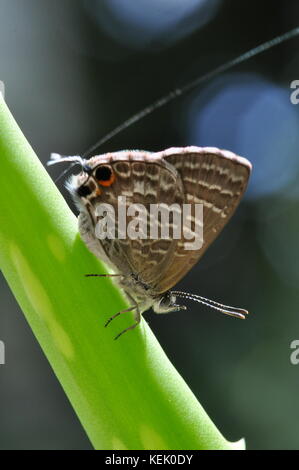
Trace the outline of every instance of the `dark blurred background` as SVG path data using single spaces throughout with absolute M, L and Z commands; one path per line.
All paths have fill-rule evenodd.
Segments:
M 299 338 L 299 249 L 299 188 L 297 183 L 299 168 L 299 106 L 290 102 L 290 83 L 299 78 L 299 39 L 294 39 L 216 78 L 131 127 L 102 147 L 99 153 L 129 148 L 160 150 L 171 146 L 206 145 L 229 149 L 252 160 L 254 169 L 249 189 L 235 216 L 201 261 L 180 284 L 178 288 L 249 309 L 252 315 L 244 322 L 225 316 L 191 303 L 187 312 L 161 316 L 147 313 L 146 317 L 167 354 L 226 438 L 233 441 L 245 436 L 248 449 L 299 449 L 299 367 L 290 363 L 290 341 Z M 133 113 L 170 90 L 206 72 L 258 44 L 299 25 L 299 1 L 174 0 L 0 0 L 0 79 L 6 83 L 6 99 L 17 121 L 43 162 L 47 161 L 52 151 L 68 154 L 82 153 L 98 139 Z M 90 449 L 90 443 L 24 318 L 3 277 L 0 281 L 1 297 L 0 338 L 6 345 L 6 364 L 0 367 L 0 449 Z M 62 168 L 54 168 L 49 171 L 54 178 Z M 68 197 L 60 180 L 59 189 Z

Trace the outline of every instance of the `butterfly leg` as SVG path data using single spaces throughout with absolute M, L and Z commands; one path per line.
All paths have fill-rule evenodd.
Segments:
M 120 312 L 121 313 L 127 311 L 136 310 L 134 317 L 135 317 L 136 322 L 132 325 L 123 330 L 114 338 L 115 340 L 117 339 L 126 332 L 130 330 L 132 330 L 137 326 L 138 326 L 141 320 L 141 314 L 138 305 L 132 296 L 127 292 L 126 293 L 126 294 L 128 298 L 133 305 L 124 311 Z M 116 317 L 114 316 L 118 316 L 118 314 L 117 314 L 113 316 L 112 319 Z M 110 322 L 109 320 L 108 323 Z
M 132 306 L 126 309 L 120 311 L 108 319 L 104 326 L 107 327 L 112 320 L 121 314 L 132 311 L 132 310 L 136 309 L 136 305 Z
M 141 319 L 141 315 L 139 313 L 139 316 L 136 322 L 137 323 L 135 323 L 127 328 L 126 328 L 122 331 L 116 335 L 114 339 L 117 339 L 127 331 L 132 330 L 134 330 L 135 327 L 139 325 Z
M 124 333 L 135 328 L 140 322 L 141 320 L 141 314 L 138 305 L 132 297 L 126 291 L 126 294 L 129 299 L 132 303 L 133 305 L 129 307 L 126 309 L 120 311 L 108 319 L 105 325 L 103 326 L 107 327 L 113 319 L 119 316 L 120 314 L 132 311 L 132 310 L 136 310 L 135 317 L 136 323 L 135 323 L 129 327 L 120 332 L 114 339 L 116 340 L 117 339 Z
M 86 277 L 114 277 L 121 276 L 121 274 L 85 274 Z

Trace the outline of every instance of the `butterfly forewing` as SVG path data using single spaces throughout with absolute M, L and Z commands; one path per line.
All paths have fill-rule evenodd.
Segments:
M 100 194 L 92 201 L 94 208 L 97 204 L 104 203 L 110 204 L 115 208 L 116 235 L 114 239 L 106 238 L 100 241 L 107 257 L 124 275 L 134 273 L 146 284 L 153 288 L 163 279 L 165 272 L 172 261 L 178 240 L 156 238 L 158 239 L 150 239 L 150 225 L 156 224 L 160 225 L 159 221 L 152 217 L 150 210 L 152 204 L 164 204 L 168 206 L 175 204 L 181 206 L 184 201 L 184 193 L 180 175 L 172 165 L 151 153 L 139 151 L 111 153 L 110 158 L 101 165 L 110 164 L 116 179 L 111 186 L 102 189 Z M 145 237 L 133 239 L 129 236 L 124 237 L 119 226 L 118 200 L 120 196 L 125 198 L 126 224 L 127 229 L 134 218 L 138 213 L 138 205 L 141 204 L 146 209 L 146 218 L 148 222 L 145 232 Z M 128 208 L 136 205 L 137 213 L 133 215 L 128 215 Z M 119 159 L 120 155 L 126 153 L 126 158 Z M 101 163 L 101 156 L 93 158 L 97 160 Z

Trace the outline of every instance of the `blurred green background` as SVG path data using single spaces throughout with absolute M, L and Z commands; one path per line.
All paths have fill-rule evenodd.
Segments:
M 245 436 L 248 449 L 299 449 L 299 365 L 292 365 L 290 343 L 299 337 L 298 283 L 299 273 L 298 241 L 299 237 L 299 105 L 292 104 L 290 82 L 299 79 L 298 39 L 294 39 L 220 76 L 141 121 L 102 147 L 99 152 L 133 148 L 157 151 L 171 146 L 206 145 L 229 149 L 248 158 L 255 165 L 249 189 L 236 214 L 218 239 L 178 287 L 225 303 L 248 308 L 252 314 L 245 323 L 191 303 L 186 311 L 163 316 L 147 313 L 146 318 L 167 354 L 226 438 L 233 441 Z M 299 4 L 294 0 L 282 2 L 219 0 L 35 0 L 0 0 L 0 79 L 6 84 L 6 100 L 24 133 L 44 163 L 52 151 L 68 154 L 82 153 L 97 140 L 132 114 L 173 88 L 212 69 L 258 44 L 299 25 Z M 90 449 L 90 443 L 25 320 L 3 277 L 0 277 L 0 340 L 5 342 L 6 364 L 0 366 L 0 449 Z M 57 184 L 70 202 L 62 180 Z M 62 170 L 54 167 L 50 171 L 54 178 Z

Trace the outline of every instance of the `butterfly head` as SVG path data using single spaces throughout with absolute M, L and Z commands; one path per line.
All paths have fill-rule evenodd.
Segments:
M 110 164 L 105 162 L 103 162 L 100 157 L 94 157 L 88 160 L 84 159 L 79 156 L 68 157 L 64 157 L 57 154 L 52 154 L 50 162 L 47 164 L 54 164 L 60 162 L 71 162 L 71 167 L 77 164 L 81 165 L 81 172 L 76 175 L 72 175 L 66 182 L 66 187 L 71 194 L 76 204 L 80 210 L 86 206 L 90 202 L 92 203 L 97 197 L 101 195 L 103 190 L 104 190 L 113 184 L 115 180 L 115 174 Z
M 168 291 L 164 293 L 164 294 L 154 301 L 154 303 L 152 307 L 155 313 L 161 314 L 166 313 L 174 312 L 179 310 L 186 309 L 186 307 L 181 305 L 176 304 L 176 295 L 175 295 L 170 291 Z

